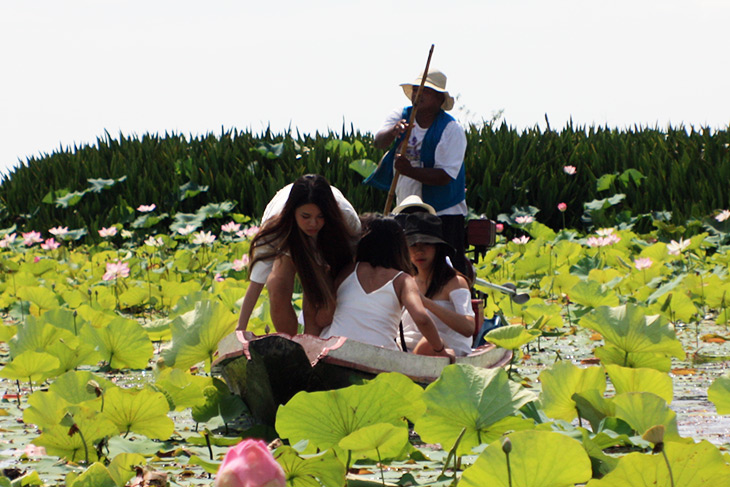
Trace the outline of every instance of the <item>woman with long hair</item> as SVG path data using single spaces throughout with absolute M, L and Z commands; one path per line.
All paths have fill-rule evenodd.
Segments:
M 401 350 L 397 344 L 398 328 L 403 307 L 408 311 L 415 325 L 424 338 L 424 343 L 418 352 L 427 355 L 453 356 L 452 352 L 446 348 L 432 320 L 423 306 L 415 279 L 410 274 L 411 267 L 402 227 L 391 217 L 373 217 L 362 220 L 365 230 L 357 248 L 356 262 L 346 267 L 337 281 L 337 302 L 331 325 L 323 330 L 321 337 L 344 336 L 361 342 L 396 350 Z
M 245 330 L 260 293 L 265 282 L 269 293 L 271 319 L 276 330 L 293 335 L 297 333 L 298 327 L 297 317 L 291 302 L 296 274 L 299 278 L 304 292 L 303 307 L 305 332 L 315 325 L 315 321 L 331 315 L 335 302 L 334 279 L 353 259 L 353 245 L 359 233 L 360 223 L 355 211 L 339 190 L 330 186 L 323 176 L 309 174 L 298 178 L 295 182 L 279 191 L 267 206 L 263 216 L 261 229 L 252 241 L 250 248 L 251 269 L 250 276 L 251 282 L 244 298 L 238 323 L 237 330 Z
M 453 257 L 454 249 L 443 238 L 440 218 L 424 212 L 408 214 L 405 220 L 405 233 L 409 248 L 410 260 L 415 269 L 415 279 L 422 297 L 423 304 L 434 322 L 447 347 L 452 348 L 457 356 L 466 355 L 471 352 L 472 339 L 475 327 L 473 310 L 471 306 L 471 295 L 468 282 L 464 276 L 452 267 L 446 259 Z M 405 339 L 408 349 L 418 353 L 419 347 L 427 347 L 409 311 L 405 311 L 402 317 Z

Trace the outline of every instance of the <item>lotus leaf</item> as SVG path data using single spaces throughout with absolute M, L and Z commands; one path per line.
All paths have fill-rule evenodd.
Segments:
M 523 309 L 524 319 L 529 323 L 540 321 L 540 330 L 551 330 L 563 326 L 564 323 L 561 314 L 561 307 L 557 304 L 545 304 L 544 300 L 540 300 L 540 304 L 533 304 L 531 299 Z
M 564 294 L 570 294 L 573 287 L 581 281 L 580 277 L 574 275 L 566 271 L 566 272 L 551 276 L 544 277 L 540 282 L 540 287 L 548 293 L 561 295 Z
M 168 397 L 172 400 L 174 409 L 180 410 L 189 407 L 203 406 L 207 400 L 203 394 L 204 388 L 213 384 L 213 378 L 207 377 L 192 375 L 182 370 L 174 368 L 166 368 L 160 372 L 155 381 L 155 387 L 163 389 Z
M 274 453 L 275 458 L 285 471 L 288 487 L 340 487 L 345 485 L 345 466 L 336 456 L 331 449 L 318 454 L 304 457 L 300 456 L 296 450 L 288 446 L 283 446 L 276 449 Z
M 727 374 L 716 379 L 708 389 L 707 393 L 709 401 L 713 403 L 717 410 L 718 414 L 724 414 L 722 415 L 730 414 L 730 375 Z
M 169 410 L 168 403 L 163 394 L 144 389 L 135 391 L 116 387 L 107 391 L 105 395 L 105 403 L 104 416 L 114 423 L 120 432 L 125 434 L 133 432 L 147 436 L 148 438 L 164 440 L 170 437 L 174 430 L 174 422 L 166 415 Z
M 703 441 L 697 444 L 691 443 L 686 444 L 670 442 L 664 443 L 664 450 L 672 470 L 672 475 L 675 486 L 690 487 L 696 487 L 730 485 L 730 467 L 716 447 L 707 441 Z M 588 482 L 587 487 L 643 487 L 670 486 L 670 477 L 668 468 L 662 455 L 656 455 L 634 452 L 620 458 L 615 469 L 601 479 L 593 479 Z
M 195 309 L 172 321 L 172 330 L 173 340 L 170 348 L 163 355 L 166 365 L 184 369 L 205 361 L 209 368 L 214 353 L 217 349 L 218 343 L 222 338 L 234 331 L 237 321 L 237 316 L 229 311 L 221 302 L 206 300 L 196 304 Z
M 580 321 L 580 325 L 598 332 L 603 336 L 606 342 L 611 344 L 627 353 L 659 353 L 683 359 L 685 355 L 681 344 L 675 335 L 673 328 L 667 326 L 658 315 L 647 316 L 644 308 L 632 305 L 624 305 L 616 307 L 601 307 L 582 317 Z
M 116 426 L 101 414 L 87 408 L 73 406 L 67 409 L 72 410 L 73 420 L 82 434 L 69 435 L 70 427 L 58 424 L 49 426 L 43 430 L 42 434 L 32 442 L 37 445 L 45 447 L 48 454 L 53 455 L 77 462 L 84 461 L 88 451 L 89 461 L 94 461 L 98 459 L 94 443 L 102 438 L 116 435 L 118 431 Z
M 17 330 L 17 326 L 11 325 L 7 325 L 3 324 L 0 328 L 0 342 L 8 343 L 16 334 Z
M 87 401 L 93 401 L 97 399 L 95 392 L 88 387 L 90 381 L 96 382 L 104 392 L 117 386 L 113 383 L 105 378 L 87 371 L 68 371 L 54 380 L 54 381 L 49 387 L 49 392 L 53 392 L 59 397 L 72 404 L 80 404 Z
M 123 318 L 117 317 L 104 327 L 99 329 L 92 327 L 85 327 L 82 331 L 82 336 L 91 343 L 97 346 L 103 358 L 108 361 L 110 367 L 117 369 L 125 368 L 136 369 L 143 369 L 147 367 L 148 363 L 154 352 L 154 347 L 140 325 L 135 321 Z
M 650 392 L 655 394 L 663 399 L 669 404 L 673 398 L 673 386 L 671 377 L 665 373 L 660 372 L 652 368 L 629 368 L 616 365 L 606 365 L 605 368 L 613 385 L 617 394 L 628 392 Z
M 427 408 L 422 417 L 415 422 L 415 429 L 426 443 L 439 443 L 449 450 L 465 427 L 466 429 L 457 451 L 458 455 L 469 453 L 472 448 L 482 443 L 482 435 L 496 431 L 495 424 L 500 420 L 516 413 L 521 406 L 535 399 L 534 395 L 509 379 L 506 372 L 502 368 L 490 369 L 480 369 L 466 365 L 455 364 L 445 367 L 439 379 L 428 386 L 423 396 Z
M 26 351 L 32 351 L 43 352 L 59 340 L 68 339 L 74 335 L 67 330 L 47 324 L 42 318 L 37 318 L 33 316 L 28 316 L 23 324 L 19 326 L 16 335 L 9 343 L 10 352 L 11 358 Z
M 566 487 L 585 482 L 591 478 L 591 462 L 580 442 L 559 433 L 543 431 L 522 431 L 513 433 L 508 436 L 512 446 L 509 458 L 512 482 L 508 481 L 508 472 L 505 454 L 500 440 L 491 443 L 479 456 L 473 465 L 465 470 L 459 482 L 459 487 L 508 487 L 512 485 L 523 487 Z
M 676 419 L 676 413 L 668 407 L 667 403 L 660 397 L 648 392 L 630 392 L 616 395 L 612 400 L 615 410 L 615 416 L 627 422 L 639 435 L 644 434 L 648 429 L 656 425 L 663 425 L 666 432 L 664 437 L 668 440 L 679 440 L 679 436 Z
M 355 457 L 360 458 L 367 458 L 380 461 L 386 458 L 395 458 L 404 451 L 404 447 L 408 444 L 409 440 L 407 425 L 396 426 L 388 423 L 376 423 L 376 424 L 365 426 L 344 437 L 339 443 L 339 447 L 345 450 L 352 451 Z
M 540 330 L 527 329 L 520 325 L 507 325 L 490 331 L 485 336 L 485 340 L 502 348 L 513 350 L 517 349 L 533 340 L 541 334 Z
M 599 367 L 580 368 L 567 361 L 556 362 L 550 369 L 544 370 L 539 376 L 542 387 L 541 401 L 545 412 L 549 417 L 569 421 L 575 419 L 577 415 L 576 404 L 572 397 L 574 394 L 592 390 L 596 390 L 602 395 L 606 390 L 606 381 L 603 369 Z
M 371 173 L 375 171 L 377 164 L 373 161 L 369 159 L 359 159 L 350 163 L 348 167 L 357 173 L 364 178 L 367 178 Z
M 30 406 L 23 411 L 23 420 L 28 424 L 34 424 L 43 429 L 58 425 L 66 414 L 67 408 L 71 404 L 58 394 L 51 391 L 36 391 L 28 397 L 28 405 Z
M 205 401 L 199 405 L 193 406 L 192 411 L 193 420 L 199 423 L 205 423 L 212 419 L 220 416 L 224 422 L 231 421 L 248 411 L 240 396 L 234 395 L 223 381 L 217 378 L 210 378 L 207 385 L 199 384 L 202 388 L 202 398 Z
M 604 306 L 615 306 L 619 304 L 617 294 L 607 289 L 598 282 L 593 280 L 588 281 L 581 281 L 574 286 L 570 292 L 570 300 L 587 308 L 598 308 Z
M 58 359 L 50 354 L 32 351 L 25 351 L 13 358 L 11 362 L 5 365 L 0 371 L 0 377 L 16 380 L 35 382 L 44 380 L 52 376 L 53 372 L 59 368 L 60 363 Z
M 413 421 L 423 413 L 422 389 L 405 376 L 395 373 L 383 373 L 364 385 L 356 385 L 341 389 L 309 393 L 301 392 L 295 395 L 287 404 L 280 406 L 277 412 L 275 429 L 283 438 L 287 438 L 293 444 L 302 440 L 309 440 L 310 447 L 322 450 L 333 447 L 337 450 L 341 439 L 365 426 L 378 423 L 402 425 L 405 417 Z
M 609 399 L 606 399 L 603 394 L 596 389 L 591 389 L 582 392 L 573 394 L 571 398 L 575 403 L 580 419 L 588 420 L 594 433 L 600 431 L 602 426 L 602 421 L 607 417 L 614 415 L 614 410 Z
M 685 294 L 681 292 L 673 292 L 660 297 L 650 306 L 649 311 L 655 313 L 660 314 L 670 321 L 679 321 L 690 322 L 698 312 L 698 309 L 690 298 Z
M 600 359 L 604 366 L 613 364 L 625 367 L 638 368 L 650 368 L 662 372 L 668 372 L 671 367 L 671 358 L 661 353 L 653 353 L 649 352 L 643 353 L 627 353 L 623 350 L 613 345 L 608 345 L 594 349 L 595 356 Z
M 119 484 L 112 476 L 109 470 L 101 463 L 95 462 L 83 472 L 69 482 L 68 478 L 66 484 L 69 487 L 116 487 L 124 484 Z
M 129 288 L 119 295 L 119 301 L 122 306 L 126 308 L 133 307 L 141 305 L 149 300 L 150 294 L 149 290 L 145 287 L 139 287 L 135 286 Z
M 82 340 L 78 337 L 72 335 L 59 339 L 59 341 L 49 346 L 46 351 L 59 359 L 60 364 L 58 369 L 52 372 L 52 377 L 73 369 L 81 365 L 96 365 L 102 358 L 94 346 Z

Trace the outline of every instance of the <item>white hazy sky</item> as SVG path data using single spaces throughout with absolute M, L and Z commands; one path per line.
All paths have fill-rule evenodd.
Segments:
M 545 125 L 546 113 L 553 128 L 562 128 L 571 117 L 575 125 L 606 125 L 613 128 L 644 126 L 666 128 L 667 124 L 726 129 L 730 121 L 729 0 L 451 0 L 447 1 L 273 0 L 4 0 L 0 1 L 0 172 L 5 173 L 27 158 L 77 144 L 94 143 L 106 130 L 113 135 L 175 132 L 185 135 L 220 133 L 221 127 L 262 132 L 269 124 L 276 133 L 297 127 L 302 133 L 341 131 L 343 122 L 365 132 L 376 132 L 388 112 L 407 103 L 397 84 L 412 81 L 423 69 L 430 45 L 435 44 L 432 65 L 448 74 L 448 90 L 459 97 L 457 116 L 478 121 L 504 109 L 504 121 L 519 129 Z

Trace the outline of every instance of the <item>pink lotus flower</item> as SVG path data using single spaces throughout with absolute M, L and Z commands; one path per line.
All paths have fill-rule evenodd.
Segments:
M 41 244 L 41 248 L 45 250 L 53 250 L 59 247 L 60 243 L 56 242 L 54 238 L 50 238 L 45 240 L 45 242 Z
M 48 232 L 56 237 L 63 238 L 68 232 L 68 227 L 63 227 L 57 226 L 59 227 L 54 227 L 49 229 Z
M 560 212 L 565 212 L 567 209 L 567 204 L 563 202 L 562 202 L 558 204 L 557 207 Z
M 727 210 L 727 209 L 722 211 L 722 212 L 715 216 L 715 218 L 718 222 L 722 222 L 728 220 L 730 217 L 730 210 Z
M 265 442 L 258 440 L 247 439 L 228 450 L 216 476 L 214 487 L 286 487 L 285 473 L 268 449 Z
M 196 230 L 196 226 L 189 224 L 186 225 L 186 226 L 177 230 L 179 234 L 184 236 L 189 234 Z
M 10 246 L 16 239 L 18 234 L 14 233 L 10 233 L 12 234 L 7 234 L 1 239 L 0 240 L 0 248 L 6 248 Z
M 161 247 L 164 245 L 164 241 L 161 237 L 149 236 L 144 242 L 146 245 L 154 247 Z
M 47 455 L 45 448 L 42 446 L 38 446 L 31 444 L 27 444 L 24 450 L 23 454 L 30 458 L 35 457 L 41 457 Z
M 225 232 L 226 233 L 234 233 L 239 231 L 240 229 L 240 224 L 239 224 L 232 221 L 228 223 L 221 226 L 221 231 Z
M 527 215 L 523 216 L 518 216 L 515 218 L 515 222 L 521 225 L 524 224 L 528 224 L 534 221 L 534 217 Z
M 240 271 L 244 269 L 249 263 L 249 257 L 246 253 L 241 259 L 234 259 L 233 263 L 232 264 L 232 268 L 236 271 Z
M 100 229 L 98 233 L 99 233 L 100 237 L 105 238 L 112 237 L 116 235 L 117 233 L 117 228 L 114 226 L 112 226 L 107 228 L 103 227 Z
M 258 232 L 259 230 L 259 226 L 251 226 L 244 230 L 244 234 L 247 238 L 251 238 L 255 236 Z
M 126 262 L 121 262 L 111 263 L 111 262 L 106 264 L 106 273 L 102 277 L 103 281 L 108 281 L 119 278 L 125 278 L 129 276 L 130 270 Z
M 593 237 L 589 237 L 586 241 L 586 245 L 589 247 L 599 247 L 603 246 L 603 239 L 599 237 L 591 236 Z
M 32 231 L 22 234 L 23 244 L 30 247 L 36 243 L 43 242 L 40 232 Z
M 653 263 L 652 259 L 648 257 L 643 257 L 645 258 L 639 258 L 634 260 L 634 265 L 636 269 L 640 271 L 651 267 Z
M 219 282 L 221 282 L 225 280 L 225 279 L 220 273 L 216 273 L 214 277 L 214 281 Z
M 691 242 L 690 240 L 685 240 L 681 237 L 679 242 L 673 240 L 667 245 L 668 253 L 672 255 L 678 255 L 686 250 L 690 246 Z
M 597 235 L 605 237 L 613 234 L 614 233 L 614 229 L 612 228 L 601 228 L 596 231 Z
M 496 232 L 498 233 L 502 233 L 504 229 L 504 225 L 501 223 L 496 223 Z
M 141 205 L 136 209 L 139 211 L 145 213 L 153 211 L 156 207 L 155 203 L 148 205 Z
M 565 165 L 563 168 L 563 170 L 566 174 L 571 175 L 575 175 L 577 171 L 576 167 L 571 165 Z
M 192 242 L 197 245 L 205 245 L 212 244 L 216 240 L 216 236 L 209 232 L 200 231 L 194 235 Z
M 517 244 L 524 244 L 528 243 L 530 239 L 528 236 L 524 235 L 522 236 L 513 238 L 512 241 L 513 242 Z

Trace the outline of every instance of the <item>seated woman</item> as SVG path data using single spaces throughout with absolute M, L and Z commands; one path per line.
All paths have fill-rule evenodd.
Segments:
M 250 249 L 251 265 L 250 277 L 251 282 L 245 294 L 236 330 L 245 330 L 259 296 L 265 283 L 269 293 L 271 319 L 276 331 L 295 335 L 298 330 L 298 320 L 291 302 L 294 285 L 295 275 L 298 275 L 304 292 L 303 309 L 306 333 L 313 326 L 318 313 L 331 316 L 335 300 L 334 280 L 342 269 L 353 262 L 353 249 L 360 232 L 360 223 L 358 215 L 339 190 L 330 186 L 324 176 L 308 174 L 299 178 L 293 183 L 282 188 L 268 204 L 263 216 L 261 228 L 252 241 Z
M 425 339 L 418 353 L 428 355 L 453 356 L 452 352 L 446 348 L 433 322 L 423 306 L 415 280 L 409 273 L 410 267 L 407 247 L 402 228 L 393 218 L 376 217 L 364 221 L 365 231 L 357 247 L 356 262 L 345 269 L 337 281 L 337 302 L 331 325 L 322 331 L 321 337 L 344 336 L 361 342 L 396 350 L 401 350 L 397 343 L 398 329 L 403 306 L 407 309 L 414 323 Z
M 447 263 L 447 256 L 453 255 L 454 249 L 442 239 L 441 222 L 439 218 L 424 212 L 408 214 L 405 220 L 405 233 L 409 247 L 410 259 L 416 270 L 415 279 L 421 294 L 423 303 L 434 322 L 447 347 L 453 349 L 457 356 L 470 354 L 474 327 L 474 314 L 471 304 L 471 295 L 466 278 Z M 407 349 L 418 352 L 419 347 L 427 347 L 422 336 L 409 311 L 405 310 L 402 319 Z

